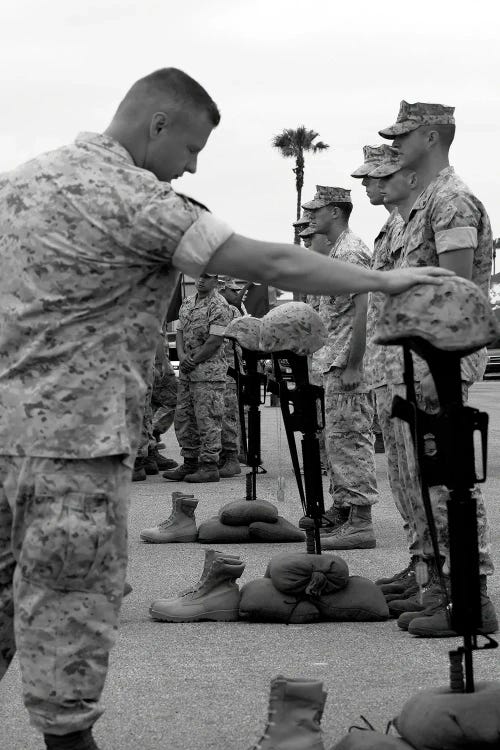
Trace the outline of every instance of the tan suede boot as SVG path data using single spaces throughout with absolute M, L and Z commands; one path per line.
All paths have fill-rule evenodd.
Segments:
M 224 558 L 241 562 L 239 555 L 231 555 L 215 549 L 204 549 L 205 557 L 203 569 L 199 581 L 195 584 L 180 591 L 176 598 L 180 596 L 184 596 L 185 594 L 192 593 L 205 581 L 213 561 L 217 558 Z
M 195 519 L 195 512 L 198 502 L 192 495 L 188 496 L 175 492 L 172 496 L 172 512 L 168 519 L 164 521 L 155 527 L 145 529 L 140 532 L 140 539 L 146 542 L 155 543 L 192 542 L 196 541 L 198 534 Z
M 324 750 L 320 723 L 327 695 L 323 690 L 323 684 L 320 680 L 292 679 L 279 675 L 271 681 L 271 687 L 268 714 L 268 722 L 263 734 L 250 750 Z
M 151 604 L 149 612 L 152 618 L 156 620 L 171 622 L 192 622 L 204 620 L 217 621 L 235 621 L 239 619 L 239 612 L 240 592 L 235 581 L 241 576 L 245 567 L 244 563 L 233 558 L 221 557 L 216 557 L 212 562 L 205 578 L 195 590 L 173 599 L 162 599 L 156 600 Z
M 321 545 L 324 550 L 368 549 L 376 547 L 376 541 L 373 528 L 371 514 L 371 505 L 352 505 L 348 520 L 342 525 L 336 528 L 329 534 L 323 534 L 321 538 Z

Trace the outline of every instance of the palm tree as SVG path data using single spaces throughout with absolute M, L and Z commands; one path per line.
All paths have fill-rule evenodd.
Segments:
M 279 134 L 272 137 L 272 146 L 278 149 L 284 158 L 295 158 L 295 167 L 294 169 L 297 195 L 296 214 L 296 219 L 300 219 L 301 209 L 301 195 L 304 182 L 304 152 L 310 152 L 315 153 L 328 149 L 329 145 L 320 141 L 313 143 L 319 134 L 312 130 L 309 130 L 302 125 L 295 129 L 285 129 Z M 300 244 L 300 240 L 298 236 L 298 231 L 295 231 L 294 238 L 294 244 Z

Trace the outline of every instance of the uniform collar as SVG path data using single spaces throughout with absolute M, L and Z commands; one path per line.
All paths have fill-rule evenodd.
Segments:
M 410 213 L 410 219 L 414 211 L 424 209 L 428 200 L 435 188 L 437 183 L 438 183 L 454 173 L 454 169 L 451 165 L 441 170 L 438 174 L 421 193 L 418 197 L 413 206 Z
M 77 135 L 74 143 L 89 145 L 92 147 L 104 150 L 112 153 L 120 159 L 134 165 L 134 161 L 130 153 L 115 139 L 105 134 L 88 132 L 82 132 Z

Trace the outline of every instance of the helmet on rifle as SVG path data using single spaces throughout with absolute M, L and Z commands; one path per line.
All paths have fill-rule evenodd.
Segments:
M 259 351 L 261 328 L 261 320 L 251 316 L 243 316 L 232 320 L 228 325 L 223 336 L 234 340 L 243 348 L 254 351 Z
M 470 353 L 480 349 L 499 336 L 499 326 L 492 311 L 489 301 L 476 284 L 471 281 L 458 276 L 443 277 L 440 285 L 424 284 L 413 287 L 397 295 L 387 297 L 376 329 L 375 342 L 381 344 L 401 344 L 412 339 L 422 339 L 441 351 Z
M 301 302 L 290 302 L 278 306 L 273 309 L 262 318 L 261 338 L 260 346 L 263 351 L 274 352 L 288 350 L 300 355 L 312 354 L 325 344 L 327 336 L 327 331 L 318 313 L 308 304 Z

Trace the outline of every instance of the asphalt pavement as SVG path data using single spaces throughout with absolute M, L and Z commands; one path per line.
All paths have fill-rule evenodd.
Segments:
M 150 621 L 148 606 L 154 598 L 171 596 L 200 577 L 205 546 L 197 544 L 148 545 L 139 541 L 139 531 L 169 517 L 172 491 L 186 488 L 185 484 L 169 483 L 158 476 L 132 485 L 130 520 L 130 562 L 128 578 L 134 590 L 124 601 L 118 642 L 113 651 L 104 696 L 106 711 L 94 730 L 101 750 L 247 750 L 265 725 L 270 679 L 277 675 L 322 679 L 328 695 L 322 723 L 327 749 L 364 715 L 381 732 L 403 704 L 418 688 L 448 684 L 448 650 L 461 644 L 459 639 L 418 639 L 398 629 L 395 620 L 379 623 L 324 623 L 309 625 L 226 623 L 171 624 Z M 377 478 L 381 497 L 374 511 L 377 548 L 342 553 L 351 573 L 374 578 L 400 570 L 408 563 L 400 517 L 394 507 L 385 474 L 385 455 L 377 455 Z M 470 403 L 490 413 L 489 443 L 489 475 L 484 491 L 492 533 L 493 557 L 498 570 L 488 584 L 491 597 L 500 612 L 500 591 L 498 569 L 500 563 L 500 381 L 478 383 L 471 391 Z M 277 504 L 281 514 L 295 523 L 302 514 L 278 408 L 262 408 L 262 454 L 267 474 L 258 476 L 258 496 L 275 502 L 277 478 L 280 474 L 286 477 L 285 501 Z M 0 686 L 0 746 L 6 750 L 41 750 L 42 739 L 30 726 L 22 704 L 19 666 L 16 658 Z M 193 488 L 200 503 L 195 514 L 199 523 L 216 513 L 222 504 L 244 496 L 244 475 Z M 216 545 L 219 549 L 238 554 L 247 564 L 241 583 L 263 575 L 268 560 L 281 550 L 303 549 L 302 545 L 257 544 L 253 545 Z M 477 679 L 500 679 L 500 651 L 488 651 L 476 654 L 474 661 Z M 179 453 L 174 434 L 166 435 L 166 455 L 178 458 Z

